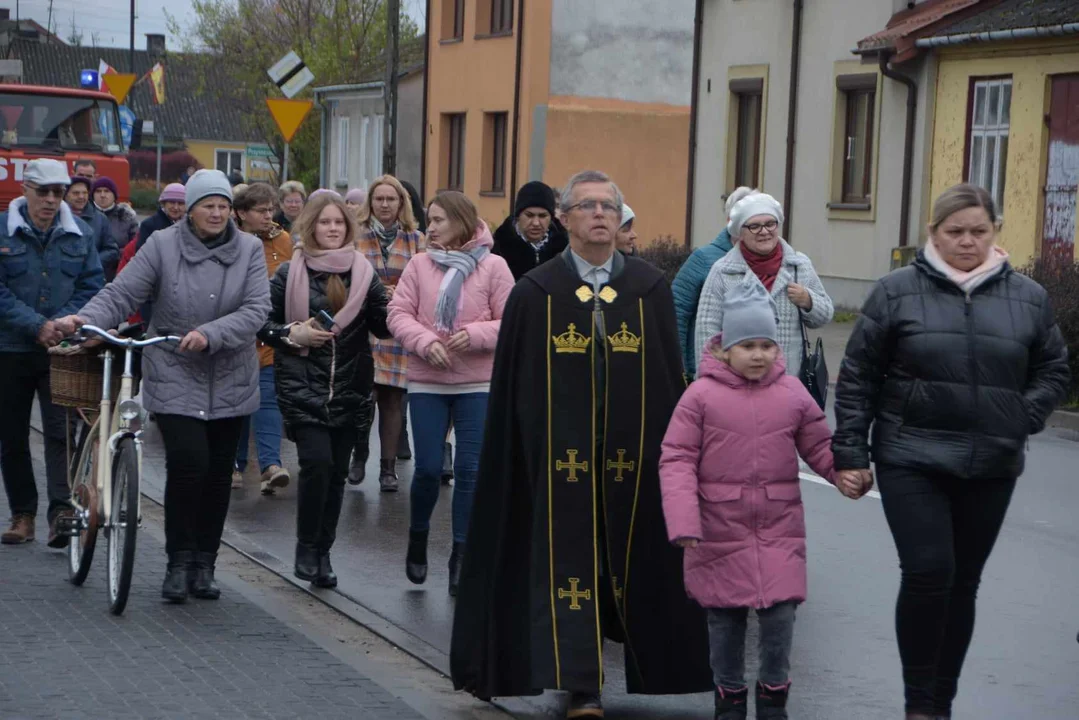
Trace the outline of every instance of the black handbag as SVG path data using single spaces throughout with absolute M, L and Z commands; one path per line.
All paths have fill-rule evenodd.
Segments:
M 829 372 L 827 366 L 822 338 L 818 336 L 816 343 L 812 350 L 806 326 L 802 318 L 800 309 L 796 307 L 798 314 L 802 338 L 802 359 L 799 376 L 801 381 L 822 410 L 826 407 L 829 388 Z M 796 266 L 795 271 L 795 282 L 798 283 L 798 275 Z

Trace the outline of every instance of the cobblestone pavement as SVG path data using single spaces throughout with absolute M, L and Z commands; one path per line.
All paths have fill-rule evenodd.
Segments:
M 88 581 L 80 588 L 67 583 L 67 554 L 45 547 L 47 529 L 40 512 L 36 542 L 21 546 L 0 546 L 0 631 L 5 651 L 0 656 L 0 718 L 7 720 L 98 718 L 269 718 L 366 718 L 372 720 L 410 720 L 424 717 L 391 693 L 225 584 L 220 601 L 190 601 L 179 606 L 164 604 L 159 595 L 164 569 L 164 554 L 160 540 L 145 530 L 139 534 L 136 571 L 126 612 L 119 618 L 108 613 L 104 574 L 104 541 L 101 535 Z

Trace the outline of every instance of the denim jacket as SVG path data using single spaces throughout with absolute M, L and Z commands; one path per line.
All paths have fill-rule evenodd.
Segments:
M 33 228 L 23 214 L 27 199 L 19 197 L 11 203 L 7 212 L 0 214 L 0 352 L 22 352 L 45 351 L 36 341 L 37 334 L 47 320 L 74 314 L 90 300 L 104 285 L 104 276 L 92 230 L 86 223 L 75 217 L 67 204 L 62 202 L 54 225 L 44 234 Z

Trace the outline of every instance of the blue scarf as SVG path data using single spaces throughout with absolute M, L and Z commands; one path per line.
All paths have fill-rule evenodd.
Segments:
M 427 255 L 445 272 L 440 288 L 434 315 L 436 330 L 449 334 L 454 332 L 460 301 L 461 290 L 466 280 L 490 252 L 490 248 L 483 244 L 468 251 L 460 250 L 445 251 L 428 246 Z

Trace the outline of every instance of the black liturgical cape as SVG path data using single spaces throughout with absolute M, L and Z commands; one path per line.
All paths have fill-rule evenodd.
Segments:
M 624 643 L 627 687 L 633 693 L 668 694 L 708 691 L 712 686 L 704 612 L 684 594 L 681 550 L 667 542 L 657 471 L 661 442 L 684 385 L 671 289 L 660 272 L 643 261 L 616 254 L 611 279 L 598 293 L 580 279 L 568 252 L 529 273 L 514 287 L 505 309 L 495 358 L 484 443 L 453 625 L 451 671 L 455 686 L 482 697 L 538 694 L 545 688 L 597 693 L 603 684 L 603 637 Z

